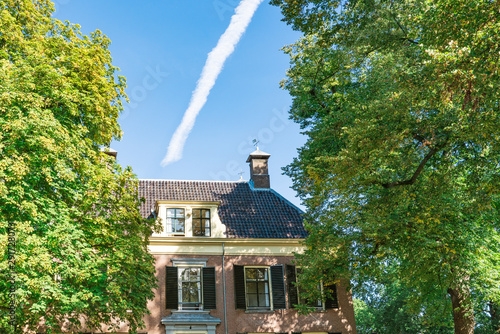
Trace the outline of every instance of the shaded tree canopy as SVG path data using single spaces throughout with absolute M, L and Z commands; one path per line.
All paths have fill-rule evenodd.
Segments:
M 431 292 L 444 293 L 453 312 L 455 333 L 472 333 L 475 325 L 473 313 L 475 296 L 479 294 L 488 300 L 499 301 L 499 173 L 499 98 L 500 16 L 498 2 L 487 0 L 359 0 L 355 1 L 297 0 L 272 0 L 282 11 L 285 21 L 304 34 L 300 41 L 283 49 L 290 57 L 291 67 L 282 85 L 292 96 L 291 118 L 300 124 L 308 139 L 295 160 L 285 169 L 307 208 L 307 220 L 311 234 L 306 243 L 308 248 L 301 260 L 315 270 L 305 271 L 303 281 L 333 278 L 351 280 L 357 289 L 367 288 L 363 283 L 392 275 L 413 289 L 412 299 L 416 306 Z M 387 272 L 388 265 L 395 265 L 398 270 Z
M 405 286 L 392 275 L 387 275 L 386 279 L 380 279 L 378 284 L 370 284 L 370 291 L 364 294 L 359 294 L 354 299 L 354 304 L 357 334 L 371 334 L 375 333 L 380 334 L 414 334 L 418 333 L 433 334 L 448 334 L 453 333 L 453 324 L 451 310 L 451 305 L 442 302 L 447 295 L 438 289 L 435 292 L 426 294 L 426 298 L 418 306 L 411 302 L 412 296 L 412 289 Z M 388 268 L 389 272 L 393 268 Z
M 128 323 L 132 332 L 143 324 L 141 317 L 147 312 L 146 301 L 153 298 L 152 290 L 156 285 L 154 260 L 147 250 L 148 238 L 155 224 L 140 217 L 136 178 L 129 168 L 123 169 L 111 158 L 101 152 L 101 147 L 108 147 L 112 139 L 120 139 L 121 132 L 117 119 L 125 98 L 125 79 L 117 74 L 118 69 L 112 65 L 109 48 L 110 40 L 98 30 L 87 36 L 82 34 L 78 25 L 64 23 L 52 18 L 53 4 L 47 0 L 0 0 L 0 332 L 21 333 L 23 328 L 38 332 L 57 333 L 63 329 L 74 331 L 104 327 L 105 331 L 119 321 Z M 11 309 L 15 309 L 15 327 L 9 326 Z M 9 261 L 8 252 L 14 247 L 15 262 Z M 15 235 L 15 243 L 6 236 L 9 231 Z M 9 293 L 13 285 L 16 293 Z

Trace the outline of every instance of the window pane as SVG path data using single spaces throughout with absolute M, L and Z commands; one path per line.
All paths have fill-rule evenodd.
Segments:
M 179 279 L 182 281 L 188 280 L 189 278 L 189 268 L 179 268 Z
M 257 277 L 255 278 L 259 279 L 263 279 L 267 278 L 266 276 L 267 270 L 264 268 L 260 268 L 256 270 Z
M 268 307 L 270 306 L 269 301 L 269 295 L 267 294 L 259 294 L 258 296 L 259 300 L 258 302 L 260 307 Z
M 176 217 L 179 218 L 184 218 L 184 209 L 176 209 Z
M 203 217 L 206 218 L 210 218 L 210 210 L 203 210 Z
M 190 268 L 189 270 L 190 276 L 190 280 L 193 281 L 199 281 L 200 279 L 200 269 L 198 268 Z
M 175 209 L 167 209 L 167 217 L 175 217 Z
M 247 282 L 247 292 L 250 293 L 257 293 L 257 283 L 253 282 Z
M 211 232 L 210 227 L 206 227 L 208 228 L 205 228 L 205 236 L 210 236 Z
M 258 299 L 256 294 L 250 294 L 246 297 L 248 297 L 248 306 L 251 307 L 258 307 Z
M 182 302 L 188 302 L 195 303 L 200 302 L 199 290 L 198 285 L 200 283 L 194 282 L 184 282 L 182 285 Z
M 269 293 L 268 288 L 268 284 L 265 282 L 259 282 L 258 285 L 258 289 L 259 293 Z
M 256 277 L 256 269 L 252 268 L 246 268 L 246 275 L 247 279 L 255 279 Z
M 198 209 L 193 209 L 193 218 L 200 218 L 200 210 Z

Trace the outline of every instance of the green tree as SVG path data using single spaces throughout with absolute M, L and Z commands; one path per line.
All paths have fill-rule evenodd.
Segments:
M 23 329 L 51 333 L 99 328 L 112 328 L 120 321 L 128 323 L 131 333 L 143 325 L 142 316 L 148 312 L 146 302 L 153 297 L 152 289 L 156 287 L 154 260 L 147 250 L 148 238 L 156 222 L 143 219 L 140 214 L 136 178 L 129 168 L 123 169 L 110 157 L 101 152 L 99 148 L 109 146 L 112 139 L 119 139 L 122 133 L 116 119 L 122 109 L 121 99 L 125 97 L 125 78 L 116 75 L 118 69 L 111 64 L 108 38 L 98 30 L 87 36 L 80 34 L 79 26 L 52 19 L 53 5 L 49 0 L 0 0 L 0 333 L 22 333 Z M 15 262 L 8 262 L 8 252 L 14 244 L 6 235 L 11 231 L 15 235 Z M 15 327 L 10 326 L 10 311 L 15 310 Z M 16 294 L 9 293 L 12 286 Z
M 386 280 L 382 279 L 379 284 L 370 284 L 370 290 L 354 298 L 354 306 L 357 330 L 358 334 L 414 334 L 418 333 L 427 334 L 448 334 L 453 333 L 453 322 L 451 314 L 451 305 L 441 302 L 447 297 L 444 291 L 437 289 L 425 296 L 417 306 L 412 301 L 416 292 L 411 288 L 407 287 L 399 280 L 395 279 L 394 275 L 388 275 Z
M 326 0 L 271 0 L 272 4 L 280 6 L 286 22 L 304 33 L 304 37 L 284 50 L 291 58 L 291 67 L 282 85 L 293 97 L 290 117 L 300 124 L 308 139 L 298 156 L 285 170 L 308 209 L 306 218 L 311 232 L 302 262 L 322 274 L 323 281 L 333 277 L 353 281 L 356 289 L 364 288 L 362 283 L 383 278 L 389 264 L 398 268 L 392 275 L 414 291 L 413 303 L 418 304 L 429 292 L 438 290 L 447 293 L 453 316 L 455 333 L 474 333 L 474 291 L 478 291 L 488 300 L 499 301 L 499 177 L 500 160 L 499 99 L 500 15 L 498 2 L 489 0 L 361 0 L 354 1 Z M 319 278 L 312 270 L 304 273 L 304 282 Z
M 441 289 L 436 289 L 426 294 L 424 298 L 420 298 L 417 306 L 412 300 L 416 294 L 414 290 L 406 286 L 393 275 L 388 275 L 386 280 L 381 279 L 379 284 L 365 282 L 369 289 L 356 295 L 353 302 L 356 321 L 357 334 L 414 334 L 418 333 L 425 334 L 448 334 L 453 333 L 453 321 L 450 303 L 442 302 L 448 298 L 446 292 Z M 476 329 L 475 327 L 474 334 L 490 334 L 495 333 L 495 321 L 491 302 L 485 300 L 478 291 L 474 291 Z

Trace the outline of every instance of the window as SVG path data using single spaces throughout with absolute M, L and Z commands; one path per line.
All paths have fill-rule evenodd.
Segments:
M 270 309 L 270 302 L 269 275 L 268 268 L 245 268 L 246 289 L 247 303 L 247 309 Z
M 298 304 L 306 305 L 317 308 L 322 309 L 323 309 L 323 303 L 321 299 L 312 300 L 306 299 L 305 300 L 301 297 L 300 290 L 297 286 Z M 301 273 L 301 268 L 295 267 L 296 277 L 300 277 Z M 321 283 L 318 283 L 317 288 L 322 294 L 322 287 Z
M 297 276 L 300 275 L 300 269 L 293 265 L 286 265 L 287 286 L 289 303 L 289 308 L 295 308 L 296 305 L 300 304 L 304 304 L 321 309 L 329 309 L 338 308 L 337 291 L 336 284 L 322 286 L 321 283 L 318 287 L 321 291 L 323 296 L 327 291 L 328 293 L 324 302 L 320 300 L 316 300 L 310 301 L 306 300 L 304 301 L 300 296 L 298 289 L 296 285 L 297 280 Z
M 235 289 L 235 302 L 237 309 L 258 310 L 274 310 L 286 308 L 283 266 L 279 265 L 273 266 L 249 266 L 233 265 Z
M 166 229 L 166 233 L 171 234 L 176 234 L 185 235 L 185 210 L 178 208 L 167 208 Z
M 201 294 L 201 267 L 178 267 L 178 293 L 179 309 L 192 309 L 196 310 L 199 309 L 202 303 Z
M 166 309 L 192 310 L 208 310 L 216 308 L 216 285 L 215 268 L 198 266 L 192 265 L 179 265 L 178 267 L 166 266 Z
M 193 216 L 192 221 L 192 226 L 193 236 L 210 236 L 211 229 L 210 218 L 210 209 L 192 209 Z

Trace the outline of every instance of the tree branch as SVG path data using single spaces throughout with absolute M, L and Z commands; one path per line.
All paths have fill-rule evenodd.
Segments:
M 313 95 L 313 97 L 322 108 L 329 114 L 331 111 L 317 96 L 315 90 L 315 88 L 312 88 L 309 92 L 312 97 Z
M 445 143 L 430 149 L 428 153 L 420 163 L 416 170 L 411 178 L 406 180 L 400 181 L 389 182 L 389 183 L 376 182 L 376 184 L 380 184 L 383 187 L 387 189 L 403 185 L 410 185 L 414 184 L 418 177 L 424 169 L 425 165 L 429 159 L 442 149 L 445 145 Z
M 401 24 L 397 19 L 397 17 L 391 10 L 391 15 L 394 21 L 402 32 L 404 36 L 404 38 L 400 38 L 413 44 L 417 44 L 418 45 L 419 43 L 409 38 L 408 37 L 408 32 Z M 391 1 L 390 9 L 392 10 L 393 1 L 392 3 Z

